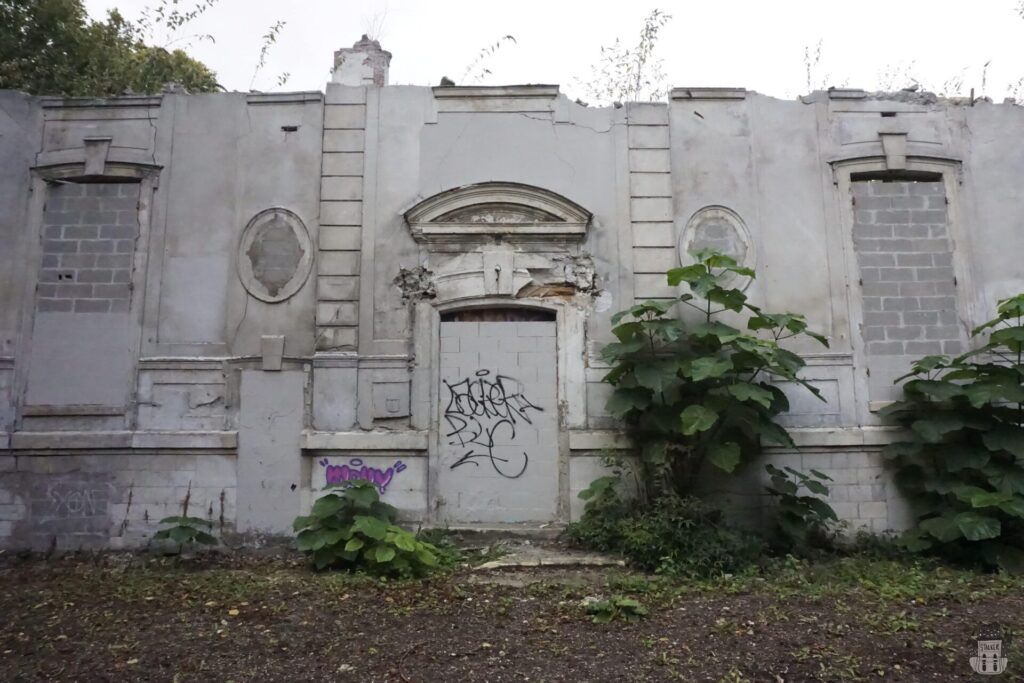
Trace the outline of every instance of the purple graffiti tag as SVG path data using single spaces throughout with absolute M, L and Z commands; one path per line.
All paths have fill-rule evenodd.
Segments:
M 406 465 L 399 460 L 390 467 L 382 469 L 365 465 L 361 458 L 352 458 L 347 464 L 337 465 L 331 465 L 325 457 L 318 463 L 326 468 L 326 485 L 338 485 L 357 480 L 367 481 L 375 485 L 380 494 L 384 494 L 393 477 L 406 469 Z

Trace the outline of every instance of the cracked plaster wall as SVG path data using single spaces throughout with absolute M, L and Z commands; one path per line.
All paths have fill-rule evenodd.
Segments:
M 454 272 L 511 261 L 508 298 L 560 297 L 580 308 L 582 342 L 572 381 L 588 387 L 577 430 L 615 427 L 602 410 L 607 391 L 595 353 L 609 337 L 609 315 L 636 300 L 669 295 L 663 273 L 679 263 L 678 242 L 693 214 L 706 207 L 725 206 L 743 220 L 759 276 L 747 290 L 754 303 L 773 309 L 802 311 L 831 340 L 831 349 L 799 348 L 813 357 L 807 372 L 830 402 L 806 401 L 794 387 L 791 423 L 813 447 L 800 463 L 850 471 L 844 515 L 880 529 L 898 517 L 867 443 L 881 427 L 870 409 L 860 335 L 861 295 L 853 255 L 849 173 L 885 170 L 889 162 L 879 135 L 905 135 L 908 165 L 942 175 L 949 199 L 959 324 L 966 329 L 991 317 L 995 300 L 1024 289 L 1019 255 L 1024 252 L 1024 211 L 1017 188 L 1024 172 L 1024 109 L 1008 105 L 950 103 L 819 93 L 794 102 L 738 91 L 675 91 L 667 104 L 632 104 L 619 109 L 584 108 L 557 95 L 547 104 L 508 97 L 501 106 L 484 99 L 446 100 L 428 87 L 367 88 L 362 152 L 351 154 L 363 188 L 357 301 L 358 347 L 314 356 L 316 268 L 303 288 L 284 303 L 267 304 L 247 295 L 235 273 L 238 238 L 255 213 L 278 205 L 299 215 L 316 246 L 323 136 L 323 103 L 319 94 L 165 96 L 157 101 L 59 105 L 0 91 L 0 374 L 0 467 L 16 473 L 25 464 L 36 478 L 53 474 L 84 485 L 112 473 L 105 505 L 120 505 L 122 475 L 143 461 L 154 470 L 188 456 L 199 462 L 235 462 L 237 451 L 239 504 L 246 529 L 274 529 L 309 500 L 312 473 L 302 451 L 349 457 L 379 452 L 377 465 L 402 457 L 420 474 L 428 446 L 409 426 L 425 426 L 423 396 L 412 395 L 413 301 Z M 31 309 L 42 203 L 30 190 L 31 167 L 46 155 L 70 153 L 90 137 L 112 137 L 111 150 L 161 166 L 145 236 L 144 303 L 133 323 L 140 338 L 125 415 L 16 415 L 31 339 Z M 563 195 L 594 214 L 587 237 L 572 248 L 518 248 L 493 243 L 469 253 L 427 249 L 413 239 L 401 215 L 418 201 L 454 187 L 493 181 L 528 184 Z M 50 466 L 18 436 L 30 430 L 168 434 L 160 452 L 129 465 L 116 457 L 48 447 Z M 261 366 L 262 336 L 285 335 L 283 386 L 258 386 Z M 24 481 L 0 496 L 11 529 L 31 508 L 33 485 Z M 167 487 L 154 485 L 152 504 L 171 508 L 180 502 L 179 480 L 169 475 Z M 343 433 L 347 440 L 302 444 L 301 429 Z M 427 511 L 426 490 L 415 486 L 405 508 Z M 578 457 L 570 488 L 578 489 L 593 469 Z M 403 289 L 394 283 L 402 268 L 428 276 Z M 216 485 L 233 491 L 235 473 L 224 465 Z M 269 487 L 282 502 L 259 506 Z M 236 434 L 241 445 L 201 435 Z M 579 454 L 598 452 L 601 446 L 578 447 Z M 756 482 L 739 495 L 756 496 Z

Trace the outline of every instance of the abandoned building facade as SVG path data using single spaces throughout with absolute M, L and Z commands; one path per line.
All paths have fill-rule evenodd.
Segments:
M 146 543 L 161 518 L 181 512 L 212 519 L 224 532 L 283 534 L 326 485 L 369 478 L 407 520 L 450 526 L 563 523 L 581 513 L 577 494 L 602 472 L 602 457 L 630 446 L 607 413 L 601 346 L 611 340 L 611 314 L 638 301 L 675 295 L 664 275 L 698 247 L 716 246 L 758 272 L 745 291 L 758 306 L 804 313 L 831 347 L 796 347 L 809 360 L 805 375 L 828 401 L 793 388 L 786 422 L 800 449 L 770 451 L 772 461 L 821 470 L 834 478 L 830 502 L 855 528 L 900 529 L 907 513 L 878 454 L 894 433 L 876 416 L 914 357 L 965 350 L 970 328 L 992 316 L 996 300 L 1024 289 L 1024 197 L 1024 108 L 832 89 L 787 102 L 735 88 L 675 88 L 666 102 L 595 108 L 572 102 L 556 86 L 424 87 L 386 85 L 390 55 L 368 40 L 337 52 L 334 74 L 325 92 L 186 94 L 77 100 L 0 94 L 0 547 L 132 547 Z M 754 514 L 763 503 L 760 466 L 720 483 L 738 510 Z

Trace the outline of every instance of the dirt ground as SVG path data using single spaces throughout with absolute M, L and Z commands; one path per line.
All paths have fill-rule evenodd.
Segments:
M 1004 643 L 1009 672 L 995 679 L 974 677 L 968 661 L 976 646 L 972 638 L 981 624 L 999 624 L 1006 634 L 1024 632 L 1024 581 L 882 560 L 833 560 L 813 565 L 791 561 L 760 577 L 735 577 L 699 583 L 640 576 L 617 569 L 474 571 L 467 567 L 423 581 L 389 582 L 337 573 L 314 574 L 296 557 L 212 556 L 189 561 L 125 555 L 103 555 L 52 560 L 0 558 L 0 681 L 403 681 L 867 681 L 1024 680 L 1024 652 Z M 586 597 L 636 597 L 650 613 L 636 622 L 595 623 L 581 604 Z

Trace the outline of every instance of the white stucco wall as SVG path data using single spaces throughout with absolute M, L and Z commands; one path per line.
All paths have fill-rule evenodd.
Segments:
M 843 89 L 786 102 L 736 89 L 675 88 L 668 101 L 602 109 L 573 104 L 552 86 L 471 88 L 348 85 L 339 77 L 322 93 L 166 95 L 69 102 L 0 92 L 0 470 L 0 536 L 8 546 L 39 545 L 51 533 L 66 547 L 135 543 L 193 487 L 204 511 L 224 520 L 225 530 L 282 531 L 327 483 L 327 469 L 356 462 L 381 474 L 401 463 L 383 493 L 408 519 L 435 523 L 444 470 L 440 466 L 440 316 L 470 306 L 511 306 L 548 311 L 557 330 L 554 375 L 558 452 L 556 522 L 580 514 L 576 495 L 600 470 L 600 453 L 626 450 L 603 406 L 608 394 L 598 350 L 610 339 L 610 314 L 638 300 L 672 294 L 663 277 L 703 225 L 723 225 L 759 274 L 747 292 L 758 306 L 802 312 L 831 345 L 795 347 L 810 360 L 806 375 L 830 400 L 823 404 L 793 392 L 794 410 L 785 419 L 801 450 L 766 456 L 835 474 L 835 507 L 852 522 L 877 530 L 905 525 L 905 513 L 876 453 L 891 436 L 872 411 L 887 396 L 868 368 L 885 366 L 864 337 L 888 332 L 867 318 L 865 279 L 853 227 L 888 225 L 887 218 L 855 213 L 856 183 L 868 178 L 928 178 L 942 188 L 955 283 L 955 326 L 964 331 L 991 317 L 996 299 L 1023 290 L 1024 202 L 1016 188 L 1024 174 L 1024 109 L 1010 105 L 946 103 L 905 96 L 903 101 Z M 139 218 L 124 349 L 113 369 L 104 334 L 41 319 L 36 308 L 48 183 L 79 180 L 99 173 L 140 183 Z M 270 209 L 285 209 L 308 238 L 309 272 L 294 273 L 296 294 L 276 303 L 253 295 L 238 274 L 243 232 L 256 215 Z M 517 191 L 556 218 L 533 238 L 502 231 L 499 199 Z M 474 218 L 412 226 L 408 217 L 440 197 L 466 198 Z M 46 353 L 100 376 L 109 400 L 82 386 L 63 386 Z M 756 468 L 720 488 L 754 511 L 764 502 Z M 282 371 L 288 391 L 253 390 L 274 383 L 240 379 Z M 556 228 L 571 216 L 585 216 L 580 233 Z M 85 334 L 73 357 L 59 350 Z

